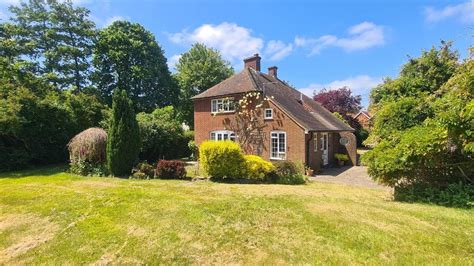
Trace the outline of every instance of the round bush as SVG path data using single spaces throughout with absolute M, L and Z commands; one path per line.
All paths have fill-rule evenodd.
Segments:
M 85 175 L 89 174 L 93 171 L 90 169 L 101 168 L 100 166 L 104 164 L 106 159 L 106 152 L 107 134 L 102 128 L 90 128 L 83 131 L 71 139 L 67 146 L 70 154 L 70 159 L 71 171 L 78 174 Z
M 253 180 L 264 181 L 266 180 L 269 174 L 275 170 L 275 168 L 271 162 L 266 161 L 260 157 L 255 155 L 246 155 L 244 156 L 245 164 L 245 171 L 244 178 L 250 179 Z
M 200 163 L 207 175 L 211 177 L 220 179 L 231 178 L 238 178 L 241 176 L 243 167 L 245 163 L 243 154 L 238 144 L 232 141 L 204 141 L 199 148 L 199 157 Z

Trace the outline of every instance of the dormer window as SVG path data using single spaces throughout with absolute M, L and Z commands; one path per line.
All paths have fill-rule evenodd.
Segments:
M 264 111 L 264 119 L 273 119 L 273 109 L 271 108 L 266 108 Z
M 223 98 L 219 99 L 215 99 L 211 100 L 211 112 L 214 113 L 226 113 L 235 112 L 235 108 L 234 99 L 232 98 Z

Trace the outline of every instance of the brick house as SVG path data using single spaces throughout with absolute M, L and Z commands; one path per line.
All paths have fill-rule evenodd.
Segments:
M 363 110 L 361 111 L 352 117 L 357 121 L 358 121 L 361 126 L 366 129 L 370 129 L 372 124 L 372 116 L 366 111 Z
M 277 75 L 277 67 L 268 67 L 268 73 L 260 72 L 260 56 L 257 54 L 244 60 L 245 66 L 243 70 L 200 94 L 193 97 L 194 105 L 194 117 L 195 141 L 199 145 L 206 140 L 231 140 L 239 142 L 245 153 L 258 155 L 269 161 L 280 160 L 288 160 L 296 162 L 302 162 L 317 171 L 324 167 L 332 165 L 335 161 L 334 153 L 343 153 L 349 155 L 351 165 L 356 165 L 356 140 L 352 129 L 319 104 L 279 79 Z

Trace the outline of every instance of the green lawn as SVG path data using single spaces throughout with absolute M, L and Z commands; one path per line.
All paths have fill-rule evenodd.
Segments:
M 392 202 L 389 190 L 369 189 L 333 184 L 317 183 L 301 186 L 267 185 L 247 185 L 165 180 L 136 181 L 107 178 L 85 178 L 64 173 L 60 167 L 0 175 L 0 264 L 72 264 L 95 263 L 103 264 L 172 263 L 176 264 L 205 263 L 248 263 L 375 264 L 474 264 L 474 211 L 426 205 Z

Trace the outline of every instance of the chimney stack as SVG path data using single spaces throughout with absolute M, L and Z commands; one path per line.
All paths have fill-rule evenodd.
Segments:
M 245 68 L 249 67 L 254 69 L 255 70 L 260 72 L 260 60 L 261 58 L 258 53 L 248 58 L 244 59 L 244 62 Z
M 278 67 L 276 66 L 271 66 L 273 67 L 269 67 L 268 70 L 268 74 L 276 78 L 277 78 L 277 71 Z

